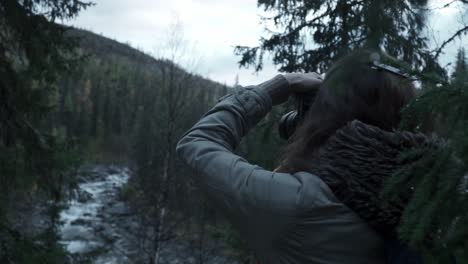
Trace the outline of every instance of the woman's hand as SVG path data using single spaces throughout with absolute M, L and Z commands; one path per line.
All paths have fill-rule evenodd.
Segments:
M 287 79 L 287 80 L 289 84 L 289 88 L 292 93 L 306 93 L 316 91 L 320 86 L 322 82 L 322 78 L 321 75 L 315 72 L 310 72 L 312 73 L 287 73 L 282 75 Z
M 261 84 L 260 85 L 261 89 L 264 89 L 270 96 L 272 100 L 272 105 L 277 105 L 286 102 L 289 96 L 296 93 L 301 93 L 316 92 L 319 88 L 322 82 L 322 77 L 317 73 L 314 72 L 310 73 L 291 73 L 281 74 L 276 76 L 272 79 Z

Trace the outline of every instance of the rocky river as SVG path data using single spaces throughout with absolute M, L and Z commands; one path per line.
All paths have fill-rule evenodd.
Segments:
M 96 165 L 80 169 L 80 178 L 81 182 L 78 187 L 73 198 L 69 203 L 68 208 L 62 211 L 60 215 L 60 219 L 62 224 L 60 229 L 61 237 L 61 242 L 65 247 L 69 253 L 82 257 L 86 256 L 90 258 L 94 258 L 94 263 L 128 263 L 128 256 L 130 252 L 130 246 L 126 244 L 125 234 L 121 233 L 124 230 L 121 224 L 132 225 L 132 219 L 125 219 L 125 221 L 115 221 L 120 217 L 130 218 L 130 214 L 126 204 L 118 199 L 119 189 L 128 181 L 129 175 L 129 170 L 125 167 Z
M 60 214 L 61 228 L 60 226 L 61 243 L 70 254 L 72 262 L 80 263 L 87 260 L 95 264 L 101 264 L 140 263 L 138 248 L 134 241 L 139 241 L 134 236 L 133 230 L 138 229 L 138 221 L 126 203 L 120 199 L 120 190 L 130 177 L 131 171 L 126 167 L 118 166 L 90 165 L 81 167 L 79 173 L 80 183 L 68 205 Z M 214 250 L 209 257 L 201 261 L 187 242 L 174 240 L 166 243 L 161 253 L 161 263 L 173 264 L 188 263 L 206 263 L 210 264 L 233 263 L 238 263 L 220 251 Z M 212 241 L 213 245 L 218 242 Z

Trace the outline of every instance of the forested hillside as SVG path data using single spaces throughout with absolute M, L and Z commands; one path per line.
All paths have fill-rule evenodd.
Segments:
M 113 163 L 128 164 L 134 171 L 122 194 L 123 198 L 129 202 L 139 224 L 133 232 L 140 234 L 134 238 L 133 244 L 139 244 L 138 260 L 151 263 L 167 241 L 176 239 L 180 240 L 199 239 L 201 244 L 209 235 L 207 228 L 220 221 L 190 181 L 190 172 L 175 156 L 175 144 L 184 132 L 201 117 L 218 98 L 227 92 L 227 87 L 186 71 L 171 61 L 156 59 L 129 46 L 86 31 L 74 30 L 70 34 L 79 38 L 79 51 L 85 55 L 83 63 L 75 72 L 60 79 L 58 86 L 58 103 L 54 124 L 57 132 L 72 140 L 78 145 L 84 162 Z M 184 234 L 180 238 L 175 234 Z
M 183 133 L 192 125 L 223 95 L 232 89 L 186 70 L 180 65 L 167 59 L 157 59 L 129 46 L 84 30 L 68 28 L 41 20 L 49 29 L 40 30 L 33 27 L 36 17 L 26 19 L 27 25 L 18 24 L 17 32 L 26 32 L 37 42 L 24 42 L 24 46 L 15 46 L 21 39 L 20 35 L 1 35 L 5 41 L 4 50 L 21 52 L 38 49 L 39 55 L 27 53 L 24 66 L 8 53 L 2 53 L 7 59 L 2 65 L 4 100 L 17 106 L 10 108 L 6 103 L 2 118 L 2 150 L 1 176 L 3 180 L 0 216 L 0 259 L 7 263 L 29 263 L 38 259 L 51 263 L 74 259 L 78 261 L 95 257 L 105 248 L 97 247 L 83 257 L 71 257 L 59 243 L 62 235 L 63 212 L 68 206 L 69 199 L 87 202 L 83 197 L 92 197 L 91 193 L 81 190 L 81 184 L 94 179 L 84 175 L 80 168 L 87 164 L 116 165 L 129 167 L 132 172 L 127 184 L 121 189 L 120 198 L 126 201 L 132 216 L 132 237 L 127 239 L 136 251 L 127 254 L 137 261 L 152 263 L 158 260 L 165 244 L 175 241 L 182 244 L 190 241 L 188 248 L 198 248 L 192 255 L 202 262 L 222 253 L 217 253 L 221 247 L 214 237 L 236 249 L 227 255 L 239 260 L 250 255 L 243 252 L 244 248 L 224 220 L 211 206 L 189 178 L 193 174 L 175 156 L 175 144 Z M 248 152 L 251 159 L 270 168 L 275 165 L 279 144 L 269 144 L 273 141 L 280 143 L 274 128 L 278 112 L 274 112 L 260 128 L 246 139 L 239 151 Z M 9 28 L 21 16 L 27 17 L 31 7 L 22 7 L 11 0 L 1 11 L 16 10 L 17 14 L 5 20 L 3 26 Z M 18 114 L 20 125 L 11 122 L 11 114 Z M 71 224 L 81 226 L 87 215 Z M 55 32 L 56 39 L 48 37 L 50 32 Z M 68 7 L 73 7 L 73 2 L 63 2 Z M 265 156 L 264 149 L 272 150 Z M 48 60 L 47 51 L 54 60 Z M 191 54 L 176 54 L 181 57 Z M 17 80 L 21 85 L 13 85 Z M 71 236 L 81 237 L 78 233 Z
M 69 75 L 61 77 L 57 85 L 57 104 L 53 116 L 54 131 L 59 135 L 69 139 L 77 146 L 82 162 L 107 163 L 120 163 L 129 165 L 134 171 L 122 194 L 123 198 L 128 201 L 138 218 L 139 224 L 136 233 L 140 234 L 138 238 L 146 242 L 140 245 L 139 257 L 144 261 L 153 262 L 156 255 L 162 248 L 161 244 L 174 239 L 184 240 L 199 239 L 200 252 L 209 252 L 209 248 L 203 248 L 203 241 L 215 236 L 237 248 L 233 256 L 244 257 L 243 247 L 222 217 L 216 213 L 212 206 L 190 180 L 190 175 L 194 173 L 186 168 L 176 156 L 175 145 L 183 133 L 193 124 L 215 103 L 218 98 L 233 89 L 188 72 L 169 60 L 158 60 L 129 46 L 83 30 L 74 30 L 67 33 L 79 39 L 79 50 L 84 56 L 80 66 Z M 255 162 L 274 169 L 278 152 L 283 142 L 278 137 L 276 125 L 282 111 L 281 107 L 274 111 L 243 143 L 239 150 Z M 183 232 L 183 236 L 179 237 L 174 234 Z
M 97 156 L 105 151 L 119 155 L 124 155 L 128 158 L 128 154 L 139 130 L 144 130 L 154 136 L 166 133 L 175 138 L 167 139 L 172 141 L 184 130 L 188 128 L 188 124 L 194 121 L 220 96 L 226 92 L 226 87 L 208 80 L 198 75 L 186 72 L 179 66 L 168 60 L 157 60 L 124 44 L 81 30 L 74 30 L 68 34 L 79 39 L 79 51 L 83 55 L 82 62 L 70 75 L 63 76 L 57 85 L 57 105 L 55 119 L 57 133 L 63 134 L 95 148 Z M 164 142 L 155 142 L 162 137 L 150 138 L 146 139 L 148 144 L 155 144 L 164 149 Z M 151 131 L 152 127 L 163 130 Z M 143 123 L 146 123 L 146 129 L 142 128 Z

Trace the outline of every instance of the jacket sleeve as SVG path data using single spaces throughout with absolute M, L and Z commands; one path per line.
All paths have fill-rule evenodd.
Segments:
M 196 172 L 194 181 L 202 186 L 211 198 L 227 213 L 228 217 L 250 240 L 254 247 L 264 245 L 265 239 L 272 239 L 275 234 L 272 230 L 278 230 L 292 221 L 296 214 L 298 208 L 304 201 L 306 195 L 304 179 L 301 175 L 273 172 L 249 163 L 244 158 L 232 153 L 244 135 L 272 109 L 271 100 L 264 87 L 274 85 L 287 85 L 286 80 L 280 75 L 268 81 L 257 86 L 246 87 L 235 93 L 227 96 L 216 105 L 182 137 L 177 146 L 177 154 Z M 307 206 L 311 206 L 308 200 Z

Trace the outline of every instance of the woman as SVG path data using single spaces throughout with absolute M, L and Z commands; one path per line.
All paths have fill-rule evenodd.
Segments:
M 202 185 L 208 194 L 226 214 L 255 252 L 259 262 L 264 264 L 287 263 L 386 263 L 384 242 L 389 237 L 394 237 L 395 219 L 399 219 L 401 211 L 396 208 L 383 209 L 377 201 L 382 182 L 396 167 L 394 160 L 401 147 L 420 142 L 408 134 L 392 132 L 399 125 L 401 108 L 415 97 L 414 89 L 410 81 L 393 72 L 380 69 L 372 63 L 377 59 L 371 52 L 363 51 L 348 56 L 335 64 L 327 73 L 323 82 L 318 74 L 283 74 L 256 86 L 250 86 L 223 98 L 191 129 L 182 138 L 176 147 L 180 157 L 197 172 L 195 181 Z M 278 170 L 270 171 L 250 163 L 233 152 L 243 136 L 269 112 L 272 106 L 285 102 L 290 95 L 297 93 L 318 91 L 314 102 L 287 146 L 282 164 Z

